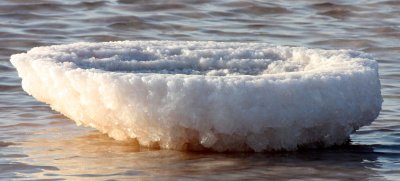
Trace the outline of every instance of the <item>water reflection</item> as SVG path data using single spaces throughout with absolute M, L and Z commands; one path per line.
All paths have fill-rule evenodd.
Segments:
M 350 145 L 326 149 L 304 150 L 293 152 L 267 153 L 232 153 L 226 154 L 220 153 L 182 152 L 167 150 L 151 150 L 141 147 L 133 141 L 115 141 L 102 134 L 92 130 L 87 130 L 80 136 L 76 136 L 62 129 L 51 129 L 37 135 L 47 135 L 42 137 L 36 137 L 28 142 L 24 142 L 17 146 L 9 145 L 9 147 L 23 148 L 25 156 L 17 158 L 18 162 L 11 164 L 20 177 L 30 177 L 31 173 L 39 178 L 54 179 L 59 178 L 76 179 L 88 177 L 94 179 L 129 178 L 135 177 L 140 178 L 151 178 L 156 179 L 169 178 L 173 179 L 184 178 L 214 180 L 229 179 L 286 179 L 290 178 L 309 179 L 315 178 L 322 179 L 376 179 L 380 177 L 376 170 L 382 169 L 378 159 L 389 159 L 387 153 L 373 151 L 380 146 Z M 399 157 L 398 153 L 390 154 L 394 158 Z M 31 168 L 31 172 L 25 173 L 26 168 Z
M 204 1 L 200 0 L 159 2 L 159 1 L 99 0 L 74 0 L 70 1 L 52 0 L 2 0 L 0 4 L 0 179 L 21 178 L 32 179 L 41 178 L 78 180 L 85 179 L 117 179 L 144 178 L 169 179 L 196 178 L 209 180 L 234 179 L 270 179 L 301 178 L 308 180 L 313 178 L 328 179 L 380 180 L 385 179 L 399 179 L 400 157 L 399 135 L 400 105 L 399 65 L 400 49 L 400 1 L 382 0 L 369 1 L 365 0 L 345 1 L 339 0 L 324 2 L 313 0 L 285 1 Z M 251 41 L 266 42 L 281 45 L 301 46 L 332 49 L 355 49 L 365 51 L 376 57 L 380 65 L 382 91 L 385 101 L 380 117 L 372 125 L 363 128 L 351 137 L 352 145 L 323 150 L 311 150 L 287 153 L 238 154 L 186 153 L 163 150 L 146 150 L 131 142 L 117 142 L 89 129 L 78 127 L 69 120 L 54 112 L 46 105 L 39 103 L 20 89 L 20 80 L 9 62 L 9 55 L 26 51 L 31 48 L 37 46 L 85 41 L 93 42 L 137 39 L 183 40 Z

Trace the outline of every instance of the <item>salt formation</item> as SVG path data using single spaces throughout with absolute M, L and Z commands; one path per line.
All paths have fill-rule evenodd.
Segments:
M 131 138 L 136 139 L 141 145 L 181 150 L 248 151 L 294 150 L 301 146 L 310 146 L 317 145 L 327 146 L 344 143 L 352 132 L 362 126 L 370 124 L 380 113 L 382 101 L 377 63 L 363 53 L 345 50 L 325 50 L 278 46 L 259 43 L 188 42 L 166 41 L 123 41 L 103 43 L 80 43 L 34 48 L 26 53 L 12 55 L 11 61 L 22 79 L 22 87 L 27 92 L 73 120 L 79 125 L 90 126 L 118 140 Z

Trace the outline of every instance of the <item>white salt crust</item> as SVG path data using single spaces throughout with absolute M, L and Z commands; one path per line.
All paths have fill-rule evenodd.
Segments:
M 370 124 L 380 113 L 382 101 L 377 63 L 363 53 L 346 50 L 324 50 L 295 47 L 275 46 L 259 43 L 186 42 L 176 41 L 124 41 L 101 43 L 78 43 L 34 48 L 26 53 L 13 55 L 10 60 L 17 69 L 22 81 L 23 89 L 40 101 L 47 103 L 55 110 L 74 120 L 79 125 L 90 126 L 118 140 L 135 139 L 142 145 L 146 146 L 182 150 L 242 151 L 252 151 L 295 150 L 302 146 L 329 146 L 346 142 L 350 134 L 362 126 Z

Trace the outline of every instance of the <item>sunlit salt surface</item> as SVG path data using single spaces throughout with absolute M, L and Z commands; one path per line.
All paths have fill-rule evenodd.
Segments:
M 183 150 L 248 151 L 294 150 L 300 147 L 329 146 L 346 142 L 350 134 L 362 126 L 370 124 L 380 113 L 382 101 L 377 63 L 368 56 L 362 53 L 348 50 L 325 50 L 278 46 L 260 43 L 185 42 L 181 41 L 124 41 L 103 43 L 80 43 L 34 48 L 26 53 L 13 55 L 11 61 L 18 71 L 24 90 L 39 100 L 48 103 L 53 109 L 62 113 L 73 120 L 79 125 L 90 126 L 118 140 L 135 139 L 144 146 Z

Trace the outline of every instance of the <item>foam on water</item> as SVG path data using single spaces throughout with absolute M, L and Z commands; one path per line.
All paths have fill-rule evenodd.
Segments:
M 39 100 L 48 103 L 53 109 L 62 113 L 81 125 L 90 126 L 118 140 L 133 138 L 145 146 L 184 150 L 245 151 L 295 150 L 300 146 L 311 146 L 318 145 L 327 146 L 344 143 L 352 132 L 362 126 L 370 124 L 380 113 L 382 101 L 377 63 L 365 54 L 359 52 L 344 50 L 325 50 L 278 46 L 259 43 L 188 42 L 172 41 L 124 41 L 103 43 L 80 43 L 34 48 L 26 53 L 12 55 L 11 61 L 18 71 L 24 90 Z

